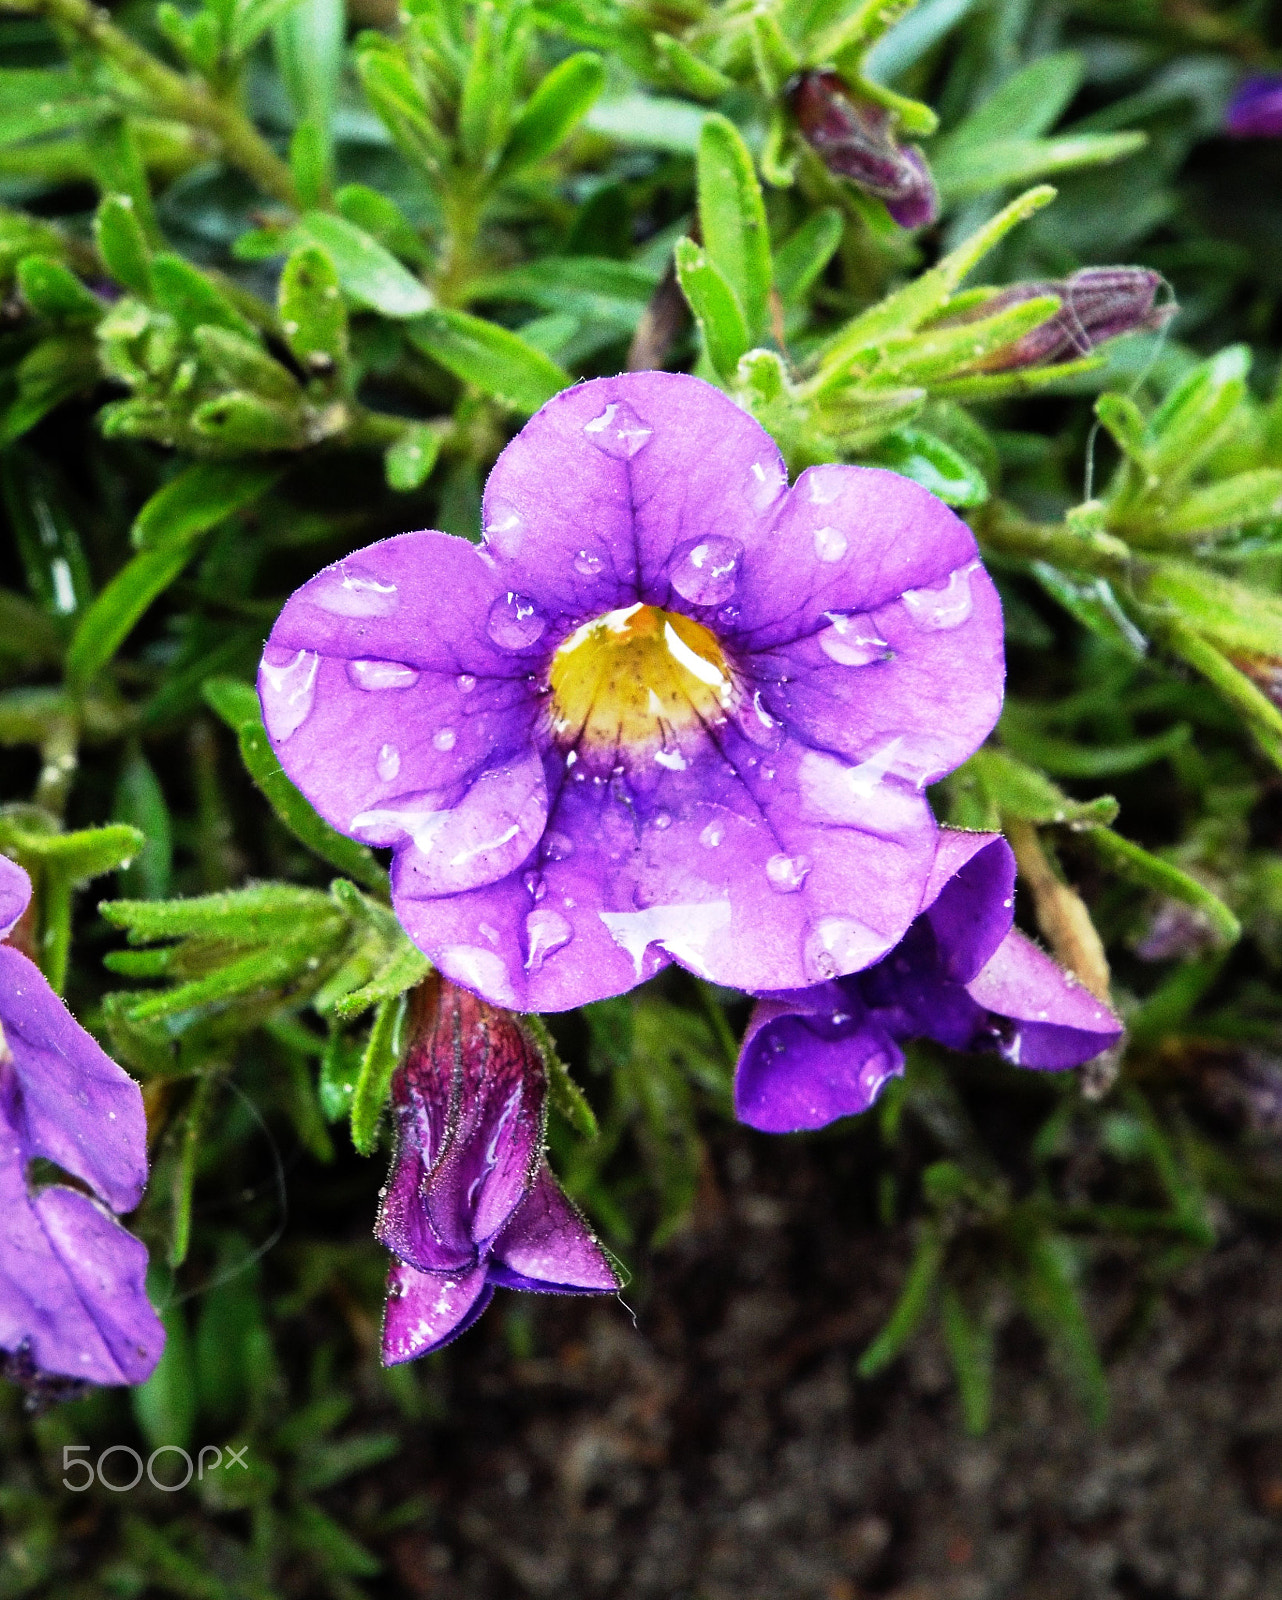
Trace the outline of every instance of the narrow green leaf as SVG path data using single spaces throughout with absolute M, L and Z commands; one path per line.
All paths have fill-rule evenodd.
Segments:
M 506 177 L 546 158 L 560 146 L 591 108 L 605 85 L 605 70 L 599 56 L 583 51 L 564 59 L 545 76 L 523 109 L 510 133 L 498 167 L 499 176 Z
M 419 317 L 433 307 L 433 295 L 394 255 L 370 235 L 342 217 L 313 210 L 302 217 L 290 234 L 293 246 L 318 244 L 331 258 L 343 291 L 357 304 L 394 319 Z
M 785 305 L 801 304 L 830 261 L 840 243 L 844 229 L 844 218 L 836 207 L 825 207 L 811 215 L 779 248 L 774 257 L 774 279 Z
M 186 1111 L 172 1190 L 172 1219 L 167 1260 L 172 1269 L 185 1263 L 190 1247 L 193 1192 L 199 1156 L 213 1110 L 219 1084 L 219 1074 L 207 1070 L 198 1077 Z
M 191 336 L 199 326 L 206 324 L 227 329 L 252 340 L 255 336 L 254 330 L 228 297 L 212 281 L 207 275 L 173 252 L 160 252 L 152 259 L 151 268 L 155 300 L 158 306 L 172 316 L 182 331 Z
M 462 312 L 443 309 L 432 312 L 410 325 L 407 331 L 415 346 L 461 380 L 515 410 L 531 414 L 572 382 L 570 376 L 548 357 L 502 326 Z
M 888 1366 L 901 1352 L 923 1321 L 930 1307 L 945 1254 L 944 1240 L 934 1228 L 923 1226 L 899 1297 L 886 1323 L 858 1360 L 856 1370 L 860 1377 L 870 1378 Z
M 112 824 L 107 826 L 62 833 L 21 832 L 18 842 L 20 853 L 38 862 L 41 868 L 55 872 L 70 885 L 75 886 L 128 865 L 144 846 L 144 836 L 137 828 L 124 824 Z
M 1245 344 L 1225 348 L 1189 373 L 1169 394 L 1151 418 L 1148 426 L 1149 462 L 1152 473 L 1166 480 L 1168 489 L 1182 479 L 1186 480 L 1217 446 L 1247 392 L 1247 378 L 1252 354 Z
M 404 995 L 384 1002 L 378 1007 L 362 1059 L 352 1098 L 351 1113 L 351 1133 L 353 1144 L 361 1155 L 372 1155 L 377 1147 L 378 1124 L 390 1092 L 392 1076 L 400 1062 L 406 1003 Z
M 197 535 L 178 537 L 135 555 L 116 575 L 82 615 L 68 649 L 66 675 L 69 686 L 81 691 L 113 659 L 118 649 L 152 603 L 177 579 L 195 552 Z
M 1195 878 L 1107 827 L 1091 826 L 1082 830 L 1080 837 L 1107 867 L 1134 883 L 1190 905 L 1205 917 L 1216 938 L 1224 944 L 1233 944 L 1241 935 L 1241 923 L 1224 902 Z
M 921 484 L 949 505 L 966 507 L 982 504 L 989 498 L 989 489 L 983 475 L 976 466 L 934 434 L 915 428 L 902 428 L 887 434 L 865 457 L 870 463 L 885 466 Z
M 1055 824 L 1109 823 L 1117 816 L 1118 804 L 1110 795 L 1083 802 L 1074 800 L 1042 773 L 997 748 L 986 746 L 974 754 L 949 780 L 951 786 L 977 782 L 1001 815 L 1042 825 Z
M 300 414 L 250 393 L 233 390 L 201 404 L 194 409 L 189 420 L 192 431 L 222 449 L 234 452 L 263 452 L 296 448 L 306 441 Z
M 976 1436 L 986 1433 L 991 1422 L 994 1345 L 991 1331 L 979 1319 L 972 1319 L 958 1291 L 952 1285 L 945 1287 L 941 1299 L 941 1320 L 945 1343 L 949 1353 L 958 1387 L 966 1432 Z
M 302 401 L 300 384 L 289 370 L 269 355 L 259 342 L 219 327 L 201 326 L 194 331 L 193 342 L 219 381 L 231 387 L 243 389 L 261 398 L 288 405 Z
M 419 488 L 430 476 L 438 458 L 442 442 L 442 433 L 438 427 L 422 424 L 408 427 L 399 439 L 387 449 L 385 460 L 385 472 L 389 487 L 400 492 L 410 492 Z
M 18 287 L 27 303 L 37 314 L 57 322 L 95 323 L 105 309 L 103 305 L 62 262 L 45 255 L 30 255 L 20 261 L 17 268 Z
M 732 287 L 703 250 L 690 239 L 684 238 L 677 243 L 675 258 L 678 281 L 703 333 L 709 358 L 720 375 L 727 380 L 734 375 L 740 358 L 747 352 L 750 342 L 748 330 L 742 309 Z
M 327 372 L 344 363 L 347 356 L 348 318 L 340 293 L 339 278 L 333 260 L 325 249 L 312 245 L 295 249 L 286 262 L 279 285 L 278 298 L 282 329 L 293 354 L 308 371 Z
M 699 99 L 712 100 L 718 98 L 732 87 L 733 80 L 690 50 L 684 43 L 672 35 L 664 32 L 653 32 L 651 42 L 667 70 L 678 86 Z
M 154 770 L 140 749 L 135 748 L 126 758 L 117 783 L 112 810 L 113 820 L 136 828 L 142 836 L 142 843 L 130 866 L 119 869 L 120 888 L 128 895 L 151 899 L 163 898 L 169 893 L 173 850 L 172 825 L 168 805 Z
M 932 170 L 942 195 L 949 201 L 962 200 L 1003 187 L 1032 182 L 1055 173 L 1113 163 L 1139 151 L 1147 142 L 1147 135 L 1141 132 L 1128 133 L 1068 135 L 1047 139 L 1010 139 L 952 147 L 932 162 Z
M 772 276 L 769 238 L 762 195 L 748 149 L 735 126 L 721 115 L 710 114 L 701 129 L 696 171 L 699 215 L 706 256 L 734 292 L 747 326 L 747 346 L 761 342 L 765 327 Z
M 426 243 L 393 200 L 364 184 L 354 183 L 340 187 L 335 196 L 335 203 L 339 212 L 345 219 L 369 234 L 394 254 L 420 267 L 430 265 L 431 253 Z
M 1101 1359 L 1078 1292 L 1072 1247 L 1068 1240 L 1036 1229 L 1025 1243 L 1027 1273 L 1023 1290 L 1028 1309 L 1053 1350 L 1058 1354 L 1085 1407 L 1093 1426 L 1102 1426 L 1109 1409 L 1108 1386 Z
M 534 1037 L 547 1069 L 550 1104 L 582 1137 L 591 1140 L 599 1136 L 598 1122 L 589 1102 L 561 1059 L 547 1026 L 536 1012 L 523 1017 L 523 1024 Z
M 441 132 L 434 126 L 415 81 L 404 61 L 380 48 L 366 48 L 356 55 L 356 71 L 367 99 L 402 151 L 410 160 L 430 172 L 437 172 L 449 156 L 449 146 Z
M 103 199 L 95 216 L 94 227 L 98 249 L 108 272 L 122 287 L 144 299 L 150 299 L 154 288 L 151 269 L 151 253 L 131 196 L 123 194 L 108 194 Z
M 174 541 L 182 542 L 195 537 L 250 506 L 274 485 L 280 475 L 280 468 L 243 464 L 197 463 L 187 467 L 149 498 L 136 516 L 130 536 L 136 548 L 148 549 Z

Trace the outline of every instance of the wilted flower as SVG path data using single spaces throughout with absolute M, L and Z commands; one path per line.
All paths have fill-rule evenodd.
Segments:
M 0 943 L 0 1302 L 0 1350 L 9 1353 L 3 1370 L 37 1392 L 63 1387 L 58 1380 L 104 1384 L 140 1383 L 154 1368 L 164 1344 L 164 1331 L 144 1293 L 147 1252 L 107 1211 L 126 1212 L 138 1204 L 146 1179 L 146 1131 L 140 1089 L 75 1021 L 32 962 L 7 943 Z M 20 867 L 0 856 L 0 940 L 10 931 L 30 900 L 30 882 Z M 27 1169 L 35 1157 L 52 1162 L 93 1191 L 105 1205 L 62 1183 L 31 1188 Z
M 613 1293 L 619 1284 L 606 1255 L 552 1176 L 543 1156 L 547 1087 L 544 1059 L 518 1019 L 433 976 L 414 993 L 413 1034 L 406 1058 L 392 1080 L 397 1146 L 375 1233 L 398 1258 L 390 1271 L 382 1354 L 388 1366 L 428 1353 L 457 1337 L 483 1313 L 496 1286 L 558 1294 Z
M 939 211 L 937 191 L 921 151 L 914 145 L 901 145 L 894 136 L 894 118 L 885 106 L 856 94 L 835 71 L 811 71 L 801 74 L 790 88 L 790 101 L 801 132 L 829 170 L 854 182 L 860 189 L 884 201 L 892 218 L 904 228 L 919 228 L 935 222 Z
M 483 548 L 438 532 L 411 533 L 376 544 L 326 569 L 290 598 L 273 630 L 258 677 L 266 726 L 284 769 L 332 825 L 372 845 L 393 847 L 393 903 L 406 932 L 444 974 L 501 1006 L 555 1011 L 628 990 L 673 960 L 713 981 L 750 990 L 799 987 L 869 965 L 896 943 L 916 914 L 934 855 L 936 827 L 922 790 L 976 749 L 1000 711 L 1003 671 L 1000 605 L 967 526 L 923 488 L 885 469 L 812 466 L 789 491 L 783 460 L 764 429 L 716 389 L 690 376 L 652 372 L 588 381 L 550 400 L 501 454 L 485 488 Z
M 1282 74 L 1259 74 L 1244 80 L 1234 93 L 1225 112 L 1225 129 L 1232 136 L 1244 138 L 1282 138 Z
M 1012 926 L 1015 865 L 1010 848 L 1000 836 L 941 829 L 936 863 L 923 899 L 923 910 L 892 954 L 867 971 L 803 991 L 766 997 L 755 1007 L 742 1047 L 734 1089 L 739 1120 L 768 1132 L 785 1132 L 818 1127 L 869 1108 L 888 1079 L 903 1072 L 902 1042 L 922 1036 L 959 1050 L 993 1050 L 1022 1067 L 1057 1069 L 1078 1065 L 1107 1049 L 1122 1034 L 1119 1019 Z
M 938 326 L 955 325 L 992 316 L 1012 306 L 1047 295 L 1057 296 L 1062 303 L 1059 312 L 1003 349 L 976 364 L 975 371 L 998 372 L 1040 366 L 1084 357 L 1107 340 L 1132 332 L 1161 329 L 1179 308 L 1172 302 L 1158 308 L 1153 302 L 1164 281 L 1160 274 L 1147 268 L 1121 266 L 1084 268 L 1064 280 L 1023 282 L 1003 289 L 961 313 L 941 318 Z

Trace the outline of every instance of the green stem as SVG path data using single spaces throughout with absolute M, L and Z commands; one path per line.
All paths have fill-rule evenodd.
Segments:
M 976 533 L 986 547 L 1000 554 L 1031 560 L 1043 560 L 1070 571 L 1088 572 L 1109 578 L 1133 582 L 1143 574 L 1144 566 L 1122 541 L 1104 532 L 1082 533 L 1065 526 L 1033 523 L 999 502 L 984 511 L 977 520 Z
M 299 202 L 290 170 L 248 119 L 231 102 L 215 97 L 203 81 L 171 70 L 117 27 L 105 10 L 84 0 L 0 0 L 0 10 L 44 13 L 53 24 L 66 28 L 115 64 L 138 85 L 156 111 L 191 126 L 205 129 L 217 137 L 227 161 L 249 175 L 264 191 L 294 209 Z

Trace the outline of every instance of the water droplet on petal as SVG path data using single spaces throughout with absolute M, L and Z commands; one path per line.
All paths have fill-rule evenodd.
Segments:
M 516 998 L 504 961 L 494 952 L 479 946 L 454 946 L 441 951 L 436 960 L 437 967 L 452 981 L 479 994 L 493 1004 L 511 1006 L 516 1004 Z
M 803 965 L 807 976 L 814 982 L 825 981 L 864 968 L 883 954 L 887 943 L 885 938 L 853 917 L 841 915 L 833 915 L 821 919 L 813 925 L 807 936 L 803 950 Z
M 771 887 L 781 893 L 795 892 L 800 890 L 812 867 L 811 859 L 803 854 L 791 856 L 785 853 L 778 853 L 769 858 L 766 864 L 767 877 Z
M 486 517 L 483 532 L 486 545 L 502 556 L 510 557 L 516 554 L 521 541 L 523 522 L 521 515 L 511 503 L 497 498 L 486 502 Z
M 391 782 L 399 775 L 401 760 L 397 747 L 386 742 L 380 749 L 376 761 L 376 770 L 380 779 Z
M 372 659 L 359 659 L 348 662 L 347 675 L 353 686 L 369 691 L 409 688 L 416 684 L 420 675 L 416 669 L 400 662 Z
M 531 600 L 510 591 L 493 602 L 488 616 L 487 631 L 494 642 L 504 649 L 514 651 L 526 649 L 538 641 L 546 630 L 546 619 Z
M 672 586 L 680 596 L 692 604 L 703 606 L 718 605 L 728 600 L 738 584 L 740 562 L 744 553 L 742 544 L 737 540 L 717 535 L 711 535 L 688 546 L 677 554 L 671 575 Z
M 280 743 L 290 737 L 304 722 L 312 710 L 320 658 L 317 653 L 301 649 L 282 664 L 270 663 L 265 654 L 260 667 L 260 690 L 265 726 L 272 739 Z
M 434 734 L 432 741 L 434 748 L 441 752 L 448 752 L 454 748 L 456 741 L 456 732 L 451 728 L 446 727 L 439 730 Z
M 615 402 L 606 406 L 602 413 L 584 425 L 584 432 L 603 453 L 614 459 L 630 460 L 646 445 L 652 436 L 653 431 L 626 402 Z
M 737 719 L 740 730 L 755 745 L 767 751 L 777 750 L 783 743 L 785 736 L 784 724 L 767 710 L 761 691 L 756 690 L 751 701 L 740 708 Z M 749 758 L 747 765 L 756 766 L 756 758 Z
M 469 693 L 473 691 L 476 685 L 476 679 L 472 674 L 464 673 L 459 675 L 456 681 L 456 686 L 461 693 Z
M 878 1051 L 869 1057 L 860 1068 L 858 1077 L 869 1105 L 874 1101 L 890 1078 L 901 1075 L 903 1070 L 902 1064 L 897 1062 L 884 1051 Z
M 398 593 L 395 582 L 379 580 L 369 575 L 349 571 L 343 562 L 336 567 L 320 575 L 304 591 L 306 598 L 321 609 L 336 615 L 355 618 L 363 618 L 389 615 L 397 609 Z
M 839 530 L 833 527 L 825 526 L 814 531 L 814 547 L 819 560 L 826 563 L 838 562 L 847 552 L 849 546 L 847 537 Z
M 725 835 L 726 827 L 722 820 L 718 819 L 706 825 L 699 835 L 699 843 L 706 848 L 715 848 L 720 845 Z
M 660 811 L 654 816 L 652 825 L 657 830 L 662 831 L 671 826 L 672 818 L 668 812 L 664 811 Z
M 654 761 L 661 766 L 672 771 L 685 771 L 689 763 L 678 748 L 670 749 L 661 749 L 654 754 Z
M 969 619 L 973 608 L 971 574 L 980 566 L 977 561 L 954 570 L 943 587 L 938 589 L 929 588 L 903 591 L 902 600 L 911 618 L 918 626 L 928 630 L 941 631 L 959 627 Z
M 893 653 L 885 640 L 880 638 L 870 617 L 862 615 L 845 615 L 827 613 L 830 625 L 820 636 L 820 647 L 826 656 L 838 664 L 846 666 L 862 666 L 889 659 Z
M 527 916 L 525 924 L 528 952 L 525 964 L 527 971 L 537 971 L 542 967 L 546 958 L 572 941 L 574 931 L 572 924 L 558 912 L 550 908 L 541 908 L 533 911 Z
M 751 466 L 745 488 L 746 498 L 755 511 L 764 511 L 774 504 L 787 488 L 786 470 L 779 461 L 766 463 L 756 462 Z
M 604 566 L 603 558 L 583 548 L 578 552 L 573 561 L 575 571 L 584 576 L 594 576 L 600 572 Z
M 543 835 L 542 852 L 544 859 L 552 861 L 562 861 L 571 856 L 574 850 L 574 842 L 569 836 L 554 830 L 550 830 Z
M 547 892 L 546 880 L 540 872 L 530 870 L 523 875 L 523 885 L 536 903 L 542 900 Z

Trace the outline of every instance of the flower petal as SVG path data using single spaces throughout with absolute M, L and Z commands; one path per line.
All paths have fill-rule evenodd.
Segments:
M 903 1072 L 903 1056 L 896 1043 L 852 993 L 848 984 L 825 984 L 785 1000 L 763 1000 L 755 1007 L 744 1039 L 735 1078 L 735 1112 L 740 1121 L 766 1132 L 781 1133 L 822 1127 L 843 1116 L 861 1113 L 874 1102 L 887 1080 Z
M 33 1196 L 27 1190 L 26 1165 L 33 1152 L 20 1125 L 12 1079 L 0 1110 L 0 1292 L 0 1348 L 13 1352 L 28 1350 L 38 1373 L 63 1375 L 100 1384 L 143 1382 L 155 1365 L 164 1344 L 164 1332 L 145 1294 L 147 1249 L 87 1196 L 62 1186 L 47 1187 Z
M 117 1211 L 130 1211 L 140 1200 L 147 1176 L 145 1119 L 140 1088 L 76 1021 L 34 964 L 15 949 L 0 944 L 0 1020 L 20 1092 L 19 1125 L 30 1154 L 45 1157 L 88 1184 Z M 5 1058 L 0 1046 L 0 1073 Z
M 489 1265 L 489 1282 L 508 1288 L 565 1294 L 614 1293 L 621 1286 L 608 1258 L 581 1215 L 562 1192 L 550 1170 L 543 1164 L 528 1195 L 495 1241 Z
M 1011 1019 L 1014 1028 L 1006 1030 L 1001 1052 L 1011 1062 L 1025 1067 L 1055 1070 L 1076 1066 L 1096 1056 L 1121 1038 L 1123 1027 L 1116 1015 L 1018 930 L 1012 929 L 983 970 L 966 986 L 969 996 L 995 1019 Z
M 486 1281 L 486 1267 L 482 1264 L 458 1275 L 419 1272 L 402 1261 L 393 1261 L 389 1274 L 382 1337 L 382 1361 L 388 1367 L 428 1354 L 457 1338 L 478 1320 L 492 1299 L 493 1289 Z
M 788 478 L 777 448 L 761 426 L 713 386 L 685 374 L 643 372 L 593 380 L 561 392 L 541 409 L 499 456 L 486 486 L 483 517 L 487 552 L 504 587 L 531 596 L 545 611 L 580 620 L 638 601 L 687 612 L 729 601 L 739 585 L 736 567 L 744 553 L 765 540 Z M 715 574 L 694 553 L 705 542 L 732 562 L 715 561 Z
M 501 584 L 474 546 L 445 534 L 421 531 L 382 541 L 324 570 L 291 596 L 274 626 L 258 676 L 267 733 L 286 772 L 333 827 L 371 843 L 405 843 L 432 827 L 422 819 L 460 804 L 481 775 L 525 756 L 531 746 L 538 705 L 529 681 L 529 661 L 521 652 L 500 646 L 490 632 L 491 611 L 507 604 Z
M 0 856 L 0 939 L 6 937 L 26 909 L 31 897 L 31 885 L 29 877 L 21 867 L 4 856 Z
M 936 857 L 921 905 L 934 930 L 943 974 L 953 982 L 966 983 L 977 974 L 999 946 L 1012 925 L 1016 866 L 1012 850 L 1001 835 L 941 827 L 937 837 Z

